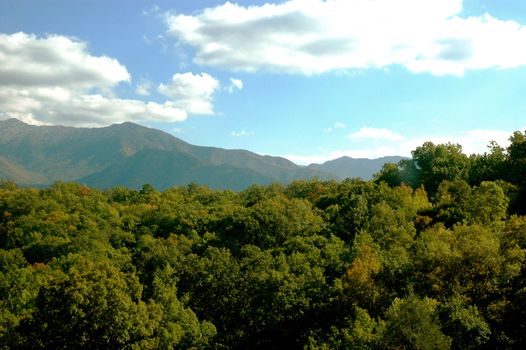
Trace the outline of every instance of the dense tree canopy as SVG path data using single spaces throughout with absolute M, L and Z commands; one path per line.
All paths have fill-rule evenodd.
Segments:
M 341 182 L 312 180 L 294 182 L 289 185 L 253 186 L 242 192 L 214 191 L 193 184 L 160 192 L 147 184 L 139 191 L 122 188 L 100 191 L 77 184 L 57 183 L 46 189 L 21 188 L 10 182 L 0 183 L 0 348 L 257 349 L 465 349 L 524 348 L 526 344 L 526 221 L 526 135 L 517 131 L 506 150 L 493 143 L 489 154 L 467 157 L 457 145 L 426 143 L 413 152 L 413 159 L 385 166 L 372 182 L 350 179 Z

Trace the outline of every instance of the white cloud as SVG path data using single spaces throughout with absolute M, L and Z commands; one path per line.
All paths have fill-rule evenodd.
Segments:
M 354 158 L 366 158 L 373 159 L 388 156 L 402 156 L 411 157 L 411 151 L 422 145 L 425 141 L 430 141 L 436 144 L 452 143 L 461 145 L 465 154 L 481 154 L 488 151 L 488 145 L 490 141 L 495 141 L 504 148 L 510 144 L 508 139 L 511 135 L 513 131 L 495 130 L 469 130 L 457 136 L 442 136 L 409 138 L 405 138 L 398 140 L 394 143 L 390 141 L 389 145 L 381 145 L 373 147 L 368 147 L 349 149 L 342 149 L 325 152 L 320 154 L 304 155 L 287 154 L 281 156 L 299 164 L 305 165 L 313 163 L 320 163 L 346 156 Z
M 214 114 L 213 103 L 213 95 L 220 87 L 219 82 L 213 77 L 208 74 L 204 73 L 193 75 L 195 74 L 189 73 L 178 73 L 173 75 L 172 80 L 169 84 L 159 84 L 158 91 L 162 94 L 173 99 L 176 106 L 192 114 Z
M 244 86 L 243 81 L 239 79 L 231 78 L 230 79 L 230 84 L 226 89 L 229 93 L 233 93 L 236 90 L 242 90 Z
M 488 14 L 477 17 L 461 18 L 463 0 L 291 0 L 276 4 L 266 4 L 259 6 L 243 6 L 228 2 L 193 15 L 169 13 L 165 15 L 169 35 L 197 50 L 194 59 L 196 63 L 238 70 L 251 71 L 264 70 L 308 74 L 316 74 L 334 70 L 338 70 L 387 67 L 391 65 L 401 65 L 414 72 L 428 72 L 438 75 L 448 74 L 461 75 L 467 70 L 495 68 L 511 68 L 526 64 L 526 26 L 513 21 L 500 20 Z
M 128 121 L 138 121 L 157 120 L 171 122 L 184 120 L 188 117 L 185 111 L 168 102 L 161 104 L 153 102 L 145 102 L 137 100 L 113 98 L 97 94 L 80 94 L 61 88 L 32 88 L 20 90 L 0 86 L 0 109 L 4 110 L 6 117 L 14 117 L 32 124 L 55 124 L 93 127 Z
M 404 137 L 391 131 L 387 129 L 377 128 L 363 127 L 359 129 L 361 130 L 355 132 L 348 135 L 349 139 L 361 141 L 369 139 L 377 140 L 396 141 L 401 141 L 405 139 Z
M 105 56 L 97 57 L 89 55 L 86 50 L 86 44 L 71 38 L 57 35 L 50 35 L 43 39 L 26 33 L 4 34 L 0 33 L 0 85 L 20 88 L 25 87 L 59 86 L 76 89 L 97 87 L 102 88 L 110 88 L 121 82 L 129 82 L 131 77 L 126 68 L 116 60 Z
M 173 122 L 185 120 L 189 113 L 200 113 L 209 114 L 213 109 L 210 96 L 217 87 L 217 81 L 208 75 L 194 76 L 189 73 L 180 75 L 184 78 L 194 77 L 197 83 L 181 90 L 180 94 L 175 93 L 174 82 L 166 88 L 173 99 L 162 103 L 118 98 L 113 89 L 120 83 L 131 83 L 131 77 L 126 68 L 115 59 L 104 56 L 92 56 L 87 50 L 87 44 L 76 39 L 58 35 L 50 35 L 43 37 L 23 33 L 7 34 L 0 33 L 0 101 L 1 119 L 14 117 L 33 124 L 56 124 L 82 126 L 100 126 L 127 121 L 145 122 L 151 120 Z M 138 94 L 147 95 L 150 87 L 148 82 L 140 82 L 135 89 Z
M 242 131 L 233 131 L 229 134 L 232 136 L 237 137 L 242 137 L 255 135 L 253 131 L 248 131 L 245 129 L 240 130 Z

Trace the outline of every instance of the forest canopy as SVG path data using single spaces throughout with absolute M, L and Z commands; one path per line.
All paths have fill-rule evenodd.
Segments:
M 507 149 L 492 143 L 487 154 L 466 156 L 459 145 L 426 143 L 414 150 L 412 159 L 385 165 L 372 182 L 349 178 L 343 182 L 314 180 L 296 181 L 288 185 L 252 186 L 241 192 L 211 190 L 193 184 L 160 192 L 148 184 L 138 191 L 120 187 L 102 191 L 79 184 L 58 182 L 46 189 L 22 188 L 9 181 L 0 184 L 0 348 L 60 348 L 209 349 L 468 349 L 525 348 L 526 339 L 526 133 L 515 132 Z

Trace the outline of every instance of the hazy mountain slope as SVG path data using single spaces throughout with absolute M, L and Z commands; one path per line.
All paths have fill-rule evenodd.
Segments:
M 18 182 L 23 183 L 41 184 L 46 183 L 45 177 L 40 174 L 29 171 L 22 166 L 0 155 L 0 179 L 17 179 Z
M 403 157 L 395 156 L 384 157 L 376 159 L 352 158 L 344 156 L 340 158 L 326 162 L 322 164 L 310 164 L 308 168 L 322 171 L 333 174 L 340 179 L 359 177 L 365 180 L 371 179 L 373 175 L 379 171 L 385 163 L 396 163 L 402 159 L 405 159 Z
M 227 150 L 219 148 L 209 147 L 201 147 L 195 146 L 188 152 L 198 158 L 214 164 L 227 164 L 231 166 L 247 168 L 260 173 L 263 175 L 275 178 L 277 177 L 285 181 L 289 181 L 299 177 L 311 177 L 316 176 L 324 178 L 331 177 L 327 174 L 323 174 L 321 171 L 314 169 L 305 169 L 284 158 L 258 155 L 245 150 Z
M 79 181 L 90 185 L 105 188 L 121 185 L 133 188 L 140 188 L 144 183 L 148 183 L 159 189 L 165 189 L 175 185 L 185 185 L 193 182 L 202 185 L 207 185 L 211 188 L 241 190 L 255 183 L 262 184 L 268 184 L 274 182 L 274 178 L 266 177 L 249 169 L 233 167 L 229 165 L 221 164 L 217 165 L 202 161 L 190 155 L 183 153 L 155 150 L 150 149 L 141 151 L 112 165 L 100 172 L 87 176 Z

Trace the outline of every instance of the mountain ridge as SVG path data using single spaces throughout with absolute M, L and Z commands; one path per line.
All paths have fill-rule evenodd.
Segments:
M 85 183 L 91 186 L 104 188 L 122 185 L 136 188 L 148 183 L 161 189 L 193 182 L 215 188 L 241 190 L 252 184 L 269 184 L 273 182 L 287 183 L 299 179 L 319 178 L 323 180 L 335 179 L 340 180 L 347 177 L 360 177 L 368 179 L 381 168 L 382 161 L 374 162 L 374 169 L 368 166 L 366 171 L 356 171 L 352 158 L 345 157 L 322 164 L 312 164 L 308 166 L 299 166 L 285 158 L 257 154 L 243 149 L 226 149 L 193 145 L 163 131 L 128 122 L 100 128 L 80 128 L 64 126 L 37 126 L 27 124 L 17 119 L 0 120 L 0 178 L 13 180 L 23 185 L 45 185 L 59 180 Z M 365 165 L 368 160 L 359 160 Z
M 366 180 L 370 179 L 374 173 L 378 172 L 385 163 L 397 163 L 401 160 L 407 158 L 399 156 L 387 156 L 374 159 L 364 158 L 354 158 L 346 156 L 327 161 L 321 164 L 315 164 L 317 163 L 309 164 L 307 167 L 311 169 L 319 170 L 336 175 L 341 180 L 348 178 L 359 177 Z

